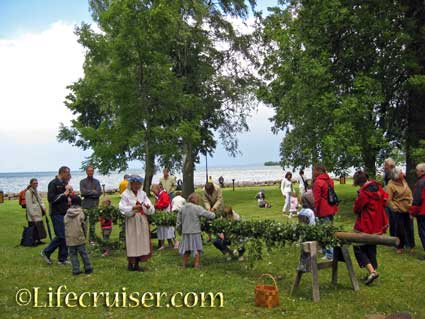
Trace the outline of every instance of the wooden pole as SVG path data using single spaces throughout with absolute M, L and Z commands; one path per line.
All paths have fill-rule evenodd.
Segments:
M 399 237 L 394 237 L 383 235 L 373 235 L 364 233 L 350 232 L 335 232 L 335 236 L 342 241 L 348 243 L 356 243 L 376 245 L 397 246 L 399 243 Z

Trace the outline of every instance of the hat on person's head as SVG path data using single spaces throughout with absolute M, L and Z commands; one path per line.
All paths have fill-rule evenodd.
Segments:
M 128 180 L 130 183 L 135 182 L 143 183 L 144 181 L 143 177 L 142 177 L 138 175 L 133 175 L 129 176 Z

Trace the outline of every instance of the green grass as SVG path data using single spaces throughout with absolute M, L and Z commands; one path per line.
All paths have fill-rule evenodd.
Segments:
M 115 251 L 110 258 L 102 258 L 97 250 L 91 250 L 91 260 L 94 266 L 94 274 L 75 277 L 71 275 L 70 267 L 55 265 L 47 266 L 38 254 L 43 247 L 32 248 L 16 247 L 20 240 L 22 227 L 25 223 L 24 210 L 19 207 L 16 201 L 8 201 L 0 205 L 0 293 L 0 318 L 225 318 L 363 318 L 369 314 L 388 314 L 400 311 L 410 312 L 417 318 L 425 317 L 425 306 L 422 298 L 425 294 L 425 263 L 408 254 L 396 255 L 395 250 L 388 247 L 379 247 L 378 252 L 379 269 L 381 277 L 378 283 L 368 288 L 362 284 L 359 292 L 352 291 L 344 264 L 340 264 L 339 282 L 336 288 L 330 285 L 330 269 L 320 271 L 320 286 L 321 300 L 318 304 L 311 301 L 311 274 L 305 275 L 296 294 L 290 298 L 289 291 L 295 276 L 295 271 L 299 255 L 299 247 L 291 246 L 274 250 L 261 261 L 255 263 L 253 268 L 248 268 L 248 263 L 235 261 L 227 262 L 211 244 L 205 245 L 201 270 L 181 269 L 181 260 L 176 251 L 155 252 L 148 264 L 149 271 L 144 273 L 133 273 L 126 270 L 125 251 Z M 94 308 L 36 308 L 17 306 L 15 300 L 16 290 L 23 288 L 40 287 L 40 291 L 46 292 L 49 286 L 55 289 L 60 285 L 66 285 L 68 290 L 80 293 L 84 291 L 120 291 L 121 287 L 126 287 L 127 291 L 152 292 L 166 292 L 171 295 L 176 292 L 223 292 L 225 304 L 223 308 L 155 308 L 111 309 L 101 306 Z M 283 199 L 277 186 L 265 188 L 268 199 L 274 206 L 270 209 L 258 209 L 254 198 L 259 188 L 224 189 L 225 204 L 231 205 L 245 219 L 256 219 L 271 218 L 284 222 L 293 222 L 283 218 L 281 212 Z M 271 310 L 255 307 L 253 303 L 255 283 L 260 274 L 269 273 L 279 277 L 278 284 L 280 291 L 280 306 Z M 352 228 L 354 217 L 351 209 L 356 189 L 350 185 L 337 185 L 337 191 L 342 201 L 335 223 L 348 230 Z M 359 280 L 364 276 L 364 270 L 359 269 L 351 252 Z M 118 236 L 116 227 L 113 235 Z M 114 197 L 114 202 L 118 202 L 118 197 Z

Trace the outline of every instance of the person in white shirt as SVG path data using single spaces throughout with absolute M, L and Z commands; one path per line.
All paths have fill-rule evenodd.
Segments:
M 282 180 L 281 185 L 281 192 L 282 194 L 285 198 L 285 203 L 282 210 L 283 213 L 288 213 L 290 209 L 291 196 L 292 190 L 292 174 L 291 172 L 287 172 L 284 179 Z
M 301 170 L 299 172 L 300 179 L 299 177 L 299 188 L 300 198 L 306 192 L 307 188 L 307 182 L 305 178 L 304 177 L 304 172 L 305 171 Z
M 173 198 L 171 205 L 171 210 L 174 212 L 179 212 L 181 209 L 186 203 L 186 202 L 185 198 L 181 196 L 182 192 L 181 191 L 177 191 L 175 194 L 177 195 Z

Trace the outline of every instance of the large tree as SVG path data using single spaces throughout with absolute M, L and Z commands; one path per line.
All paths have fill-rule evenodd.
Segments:
M 145 190 L 149 189 L 157 158 L 162 165 L 183 167 L 184 194 L 187 195 L 194 190 L 193 170 L 200 153 L 211 153 L 216 146 L 215 135 L 217 133 L 229 152 L 235 153 L 237 149 L 236 133 L 247 128 L 245 119 L 251 104 L 250 89 L 254 86 L 250 70 L 241 66 L 239 62 L 250 58 L 249 52 L 250 36 L 238 33 L 229 19 L 231 15 L 243 19 L 247 17 L 248 7 L 244 1 L 193 1 L 91 0 L 90 4 L 94 20 L 100 29 L 100 33 L 86 24 L 76 29 L 80 43 L 87 49 L 84 67 L 85 77 L 70 86 L 71 93 L 67 98 L 67 106 L 78 116 L 69 127 L 62 126 L 58 139 L 94 151 L 88 160 L 105 172 L 116 169 L 124 170 L 131 159 L 145 161 Z
M 400 5 L 395 1 L 374 1 L 368 2 L 353 0 L 309 1 L 281 1 L 283 8 L 276 8 L 265 21 L 262 35 L 269 48 L 262 71 L 267 81 L 258 95 L 277 110 L 274 120 L 276 129 L 285 129 L 287 133 L 283 141 L 281 150 L 283 163 L 298 166 L 305 166 L 319 160 L 325 162 L 330 169 L 339 172 L 351 167 L 365 167 L 370 175 L 376 175 L 376 166 L 394 145 L 399 145 L 401 133 L 398 114 L 404 103 L 401 85 L 405 80 L 406 74 L 403 69 L 403 49 L 406 37 L 400 27 Z

